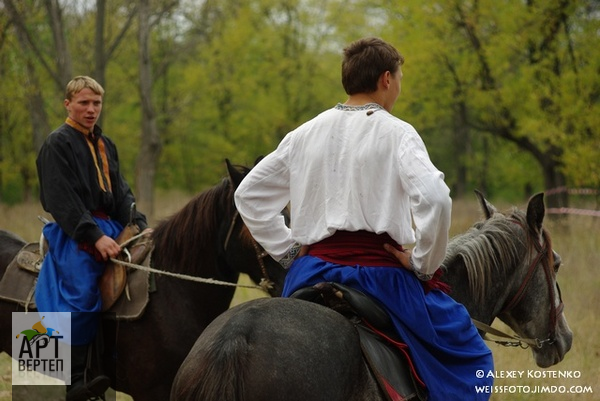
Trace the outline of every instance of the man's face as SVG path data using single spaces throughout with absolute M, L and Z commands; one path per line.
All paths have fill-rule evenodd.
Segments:
M 71 100 L 65 99 L 64 104 L 68 112 L 68 117 L 87 129 L 92 130 L 96 122 L 100 115 L 102 108 L 102 96 L 95 93 L 90 88 L 85 88 L 74 95 Z

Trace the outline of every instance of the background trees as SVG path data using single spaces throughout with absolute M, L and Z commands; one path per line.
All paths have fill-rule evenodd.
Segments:
M 529 196 L 532 192 L 562 186 L 600 187 L 599 79 L 599 4 L 594 1 L 449 0 L 436 2 L 371 0 L 246 0 L 139 0 L 135 2 L 96 0 L 2 0 L 0 8 L 0 202 L 15 202 L 36 195 L 35 156 L 42 139 L 65 118 L 62 103 L 64 83 L 74 75 L 94 75 L 107 89 L 102 124 L 104 131 L 119 144 L 124 171 L 141 201 L 151 206 L 155 187 L 183 189 L 195 193 L 224 175 L 223 160 L 228 157 L 236 163 L 251 164 L 257 156 L 268 153 L 290 129 L 346 97 L 339 82 L 341 50 L 346 43 L 366 35 L 380 36 L 395 44 L 405 57 L 403 93 L 393 112 L 414 125 L 423 137 L 437 166 L 444 170 L 455 197 L 478 187 L 490 196 L 513 200 Z M 567 196 L 550 198 L 551 205 L 566 205 Z
M 409 97 L 415 106 L 432 113 L 431 129 L 440 135 L 440 125 L 446 125 L 453 145 L 448 145 L 458 156 L 453 179 L 459 192 L 470 184 L 476 183 L 488 193 L 511 192 L 526 188 L 550 189 L 566 185 L 583 185 L 598 186 L 599 181 L 581 170 L 582 165 L 597 171 L 600 140 L 594 121 L 598 112 L 599 68 L 598 59 L 592 58 L 589 46 L 598 44 L 598 4 L 594 2 L 558 0 L 544 2 L 528 1 L 460 1 L 456 0 L 423 5 L 419 2 L 405 2 L 397 8 L 394 29 L 406 33 L 411 52 L 420 55 L 419 64 L 426 67 L 417 72 L 422 91 L 437 91 L 442 96 Z M 562 197 L 550 199 L 550 204 L 565 205 L 567 201 L 565 193 Z M 430 51 L 423 52 L 415 46 L 424 46 Z

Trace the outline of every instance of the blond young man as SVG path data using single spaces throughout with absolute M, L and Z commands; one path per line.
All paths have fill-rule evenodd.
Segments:
M 115 240 L 129 221 L 131 206 L 135 201 L 132 191 L 120 172 L 117 147 L 96 124 L 102 110 L 104 90 L 93 78 L 78 75 L 67 84 L 64 103 L 68 116 L 65 122 L 48 136 L 40 151 L 36 162 L 40 187 L 40 198 L 43 208 L 52 215 L 54 221 L 45 225 L 43 233 L 49 244 L 49 252 L 44 259 L 36 289 L 36 303 L 40 312 L 71 312 L 71 338 L 72 366 L 71 385 L 67 387 L 67 401 L 85 400 L 104 394 L 110 383 L 107 377 L 86 378 L 85 371 L 89 346 L 94 340 L 97 334 L 102 302 L 97 282 L 104 270 L 105 261 L 118 255 L 121 249 Z M 146 216 L 136 211 L 135 222 L 142 230 L 147 227 Z

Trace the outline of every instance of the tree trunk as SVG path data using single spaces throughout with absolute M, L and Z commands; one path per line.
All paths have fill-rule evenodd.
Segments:
M 96 20 L 94 50 L 95 65 L 94 74 L 94 79 L 106 89 L 105 71 L 106 67 L 104 32 L 104 27 L 106 11 L 106 0 L 97 0 L 96 5 Z M 103 126 L 103 115 L 101 114 L 97 122 L 99 126 Z
M 456 170 L 456 180 L 453 197 L 458 198 L 463 198 L 467 189 L 468 174 L 467 161 L 471 152 L 471 143 L 467 118 L 467 107 L 464 101 L 461 100 L 455 104 L 454 119 L 454 136 L 455 140 L 453 141 L 455 154 Z M 457 99 L 459 94 L 458 93 L 456 97 Z
M 25 90 L 32 130 L 32 145 L 36 155 L 43 143 L 45 136 L 50 132 L 50 128 L 47 115 L 44 106 L 44 100 L 39 79 L 31 56 L 27 30 L 26 32 L 25 22 L 12 1 L 6 0 L 5 6 L 9 16 L 14 26 L 19 46 L 24 49 L 23 54 L 25 61 L 27 72 L 27 81 L 23 83 Z
M 152 77 L 149 45 L 150 37 L 150 19 L 149 0 L 139 0 L 139 60 L 140 78 L 139 85 L 142 115 L 140 149 L 136 163 L 136 188 L 139 210 L 152 217 L 154 213 L 154 181 L 162 148 L 162 144 L 157 125 L 155 109 L 152 100 Z
M 544 179 L 544 186 L 546 190 L 552 190 L 565 187 L 566 185 L 566 178 L 563 172 L 561 171 L 559 163 L 556 162 L 554 156 L 557 150 L 547 152 L 551 154 L 544 158 L 544 160 L 540 162 Z M 545 199 L 547 207 L 554 208 L 567 207 L 569 206 L 568 193 L 567 191 L 558 191 Z
M 518 122 L 510 107 L 504 104 L 500 96 L 496 95 L 498 108 L 492 121 L 483 121 L 478 124 L 495 136 L 515 143 L 520 149 L 529 153 L 537 160 L 543 172 L 545 190 L 551 190 L 565 185 L 566 177 L 560 170 L 562 166 L 563 151 L 555 146 L 544 143 L 536 144 L 533 139 L 518 134 Z M 492 93 L 497 92 L 502 85 L 498 83 L 492 72 L 488 56 L 478 35 L 474 18 L 469 18 L 461 6 L 457 6 L 456 10 L 458 14 L 457 26 L 464 31 L 477 58 L 479 66 L 479 74 L 480 90 Z M 556 14 L 551 15 L 552 29 L 548 29 L 545 33 L 544 40 L 539 46 L 533 43 L 532 48 L 533 54 L 528 61 L 531 67 L 544 61 L 542 55 L 548 51 L 548 47 L 556 40 L 557 29 L 564 18 L 563 9 L 568 6 L 568 2 L 561 2 L 560 9 L 556 9 Z M 550 207 L 567 207 L 569 198 L 565 192 L 551 197 L 546 201 Z M 551 111 L 540 108 L 547 114 L 547 119 L 552 119 Z M 552 72 L 560 77 L 559 71 Z
M 56 83 L 60 91 L 63 91 L 67 84 L 72 78 L 73 73 L 71 56 L 69 52 L 66 38 L 63 29 L 64 25 L 62 21 L 62 11 L 58 2 L 58 0 L 51 0 L 45 2 L 48 14 L 49 22 L 53 35 L 55 51 L 56 73 L 57 79 Z

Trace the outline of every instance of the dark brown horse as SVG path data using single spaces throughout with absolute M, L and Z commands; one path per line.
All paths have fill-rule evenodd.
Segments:
M 229 308 L 236 287 L 194 282 L 164 275 L 155 275 L 156 291 L 152 293 L 146 310 L 140 319 L 129 321 L 104 320 L 104 371 L 112 380 L 112 387 L 131 396 L 137 401 L 168 400 L 172 381 L 178 368 L 199 335 L 212 320 Z M 227 163 L 229 176 L 217 185 L 199 194 L 177 213 L 157 226 L 153 232 L 154 246 L 152 261 L 155 268 L 175 273 L 236 283 L 240 273 L 246 273 L 256 283 L 267 277 L 275 283 L 269 295 L 277 296 L 281 294 L 285 271 L 276 261 L 265 255 L 256 245 L 235 209 L 232 193 L 249 169 L 241 167 L 236 168 Z M 25 242 L 16 235 L 0 230 L 0 273 L 3 274 L 7 266 Z M 0 301 L 0 327 L 11 327 L 11 312 L 18 311 L 17 305 Z M 11 330 L 2 330 L 2 351 L 11 353 Z
M 363 361 L 357 333 L 351 322 L 338 313 L 318 304 L 292 298 L 253 300 L 230 309 L 213 321 L 200 336 L 179 370 L 174 382 L 171 397 L 171 401 L 318 401 L 376 401 L 388 399 L 379 390 L 372 372 Z M 452 285 L 452 297 L 465 305 L 472 316 L 489 325 L 497 317 L 506 323 L 521 336 L 532 341 L 532 350 L 539 367 L 547 367 L 560 362 L 571 347 L 572 335 L 562 310 L 562 301 L 556 277 L 561 258 L 552 249 L 549 234 L 542 226 L 545 211 L 542 193 L 531 198 L 526 212 L 515 209 L 507 213 L 500 213 L 478 193 L 486 218 L 466 232 L 452 239 L 443 266 L 445 280 Z M 475 399 L 476 393 L 470 394 L 435 394 L 435 399 Z

